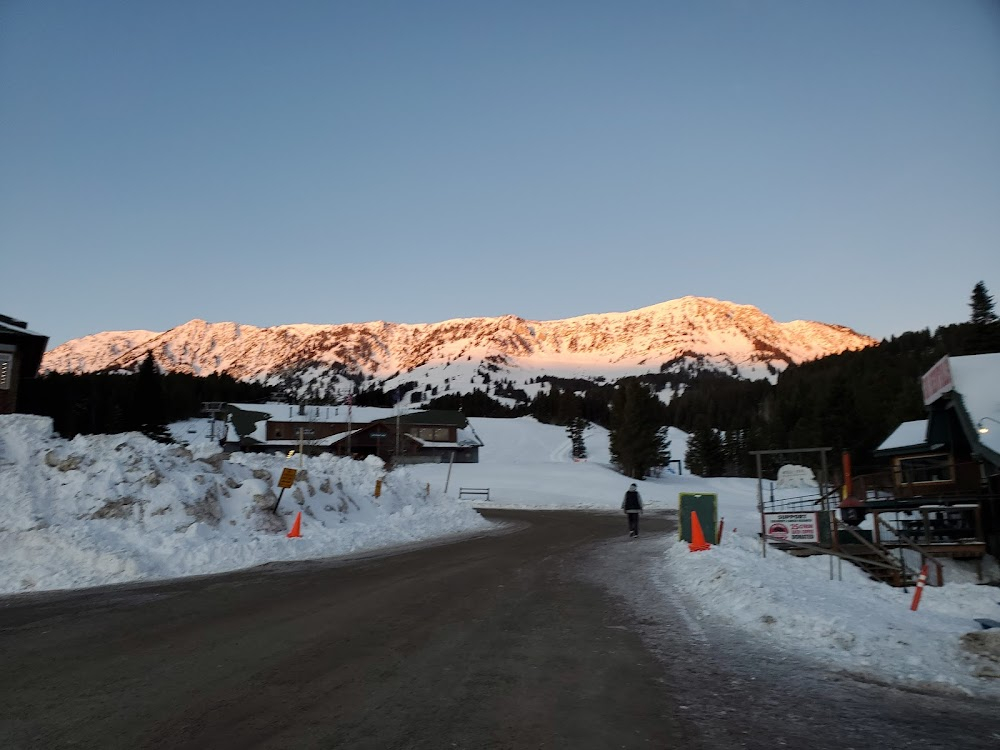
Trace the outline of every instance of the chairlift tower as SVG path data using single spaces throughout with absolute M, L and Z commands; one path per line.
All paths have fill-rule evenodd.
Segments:
M 226 411 L 224 402 L 203 402 L 201 413 L 211 417 L 210 429 L 208 437 L 214 441 L 216 438 L 216 423 L 219 413 L 225 414 Z M 224 426 L 218 439 L 222 439 L 225 435 Z M 225 425 L 225 417 L 222 424 Z

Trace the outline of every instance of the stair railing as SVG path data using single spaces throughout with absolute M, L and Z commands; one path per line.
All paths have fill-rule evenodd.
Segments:
M 891 532 L 902 545 L 918 553 L 921 557 L 921 566 L 928 561 L 933 563 L 936 568 L 937 586 L 943 586 L 943 566 L 939 561 L 931 556 L 903 532 L 893 527 L 879 515 L 877 518 L 878 522 Z
M 885 568 L 899 573 L 899 566 L 890 562 L 883 562 L 860 557 L 851 554 L 814 544 L 793 541 L 768 535 L 763 535 L 765 540 L 779 544 L 792 546 L 812 551 L 817 554 L 832 555 L 861 565 Z
M 838 524 L 834 518 L 834 531 L 844 530 L 849 534 L 859 543 L 864 546 L 876 556 L 893 564 L 894 566 L 902 568 L 901 572 L 905 575 L 907 571 L 902 561 L 898 566 L 888 552 L 883 548 L 876 545 L 868 540 L 849 525 L 845 524 Z
M 830 516 L 834 542 L 839 546 L 839 530 L 844 530 L 861 545 L 867 549 L 883 562 L 878 567 L 887 567 L 900 575 L 900 583 L 905 587 L 907 583 L 909 572 L 903 560 L 896 561 L 885 549 L 869 541 L 850 525 L 838 523 L 836 513 L 831 511 Z M 874 564 L 874 560 L 867 559 L 864 564 L 869 565 Z

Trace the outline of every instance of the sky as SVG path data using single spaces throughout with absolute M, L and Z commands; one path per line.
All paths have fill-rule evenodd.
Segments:
M 469 419 L 483 443 L 478 464 L 419 464 L 384 473 L 378 458 L 355 461 L 328 456 L 286 458 L 283 453 L 232 454 L 212 464 L 196 460 L 218 453 L 218 445 L 208 440 L 206 419 L 171 425 L 172 434 L 189 445 L 193 458 L 138 434 L 77 436 L 72 442 L 53 435 L 48 418 L 19 414 L 0 418 L 0 593 L 50 590 L 214 573 L 283 560 L 366 554 L 404 544 L 425 543 L 459 535 L 517 532 L 488 522 L 457 496 L 459 486 L 491 488 L 486 506 L 542 510 L 565 509 L 606 513 L 609 526 L 620 529 L 622 544 L 647 545 L 642 574 L 661 585 L 659 605 L 671 607 L 702 641 L 708 628 L 732 644 L 740 635 L 815 659 L 822 670 L 842 670 L 894 683 L 1000 697 L 999 681 L 974 676 L 978 668 L 998 675 L 996 663 L 962 654 L 958 645 L 963 634 L 982 631 L 976 618 L 1000 620 L 995 587 L 977 585 L 973 565 L 945 561 L 944 587 L 926 587 L 917 612 L 910 611 L 913 592 L 876 583 L 847 562 L 833 570 L 827 557 L 801 559 L 772 550 L 763 558 L 757 537 L 756 478 L 700 478 L 687 472 L 638 481 L 646 515 L 676 510 L 680 493 L 715 494 L 723 532 L 721 544 L 695 554 L 673 534 L 646 533 L 640 518 L 640 539 L 629 542 L 620 505 L 629 480 L 609 467 L 608 431 L 593 425 L 586 431 L 587 462 L 574 462 L 565 428 L 528 419 Z M 299 468 L 307 469 L 285 495 L 277 518 L 269 510 L 282 468 Z M 683 457 L 687 435 L 671 429 L 671 452 Z M 776 497 L 802 497 L 807 488 L 775 488 Z M 984 569 L 988 579 L 1000 578 L 995 559 L 987 558 Z M 300 539 L 285 536 L 301 511 Z M 375 479 L 384 478 L 381 498 L 373 499 Z
M 803 319 L 842 324 L 876 337 L 968 320 L 971 289 L 980 280 L 1000 295 L 1000 4 L 989 0 L 814 0 L 594 1 L 266 2 L 262 0 L 150 3 L 123 0 L 6 0 L 0 4 L 0 242 L 4 291 L 1 313 L 26 321 L 54 345 L 105 330 L 166 330 L 195 318 L 257 325 L 386 321 L 413 323 L 513 314 L 536 321 L 629 310 L 692 294 L 755 305 L 779 321 Z

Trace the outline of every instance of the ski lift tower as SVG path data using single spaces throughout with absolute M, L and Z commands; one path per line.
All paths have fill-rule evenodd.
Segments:
M 210 429 L 208 437 L 214 441 L 216 438 L 216 422 L 220 413 L 225 414 L 225 402 L 203 402 L 202 407 L 202 413 L 211 417 Z M 223 426 L 218 439 L 225 438 L 225 419 L 223 419 Z

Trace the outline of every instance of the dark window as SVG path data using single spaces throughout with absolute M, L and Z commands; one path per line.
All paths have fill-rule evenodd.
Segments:
M 900 459 L 897 468 L 897 477 L 900 485 L 941 482 L 954 482 L 952 462 L 948 453 L 931 455 Z

